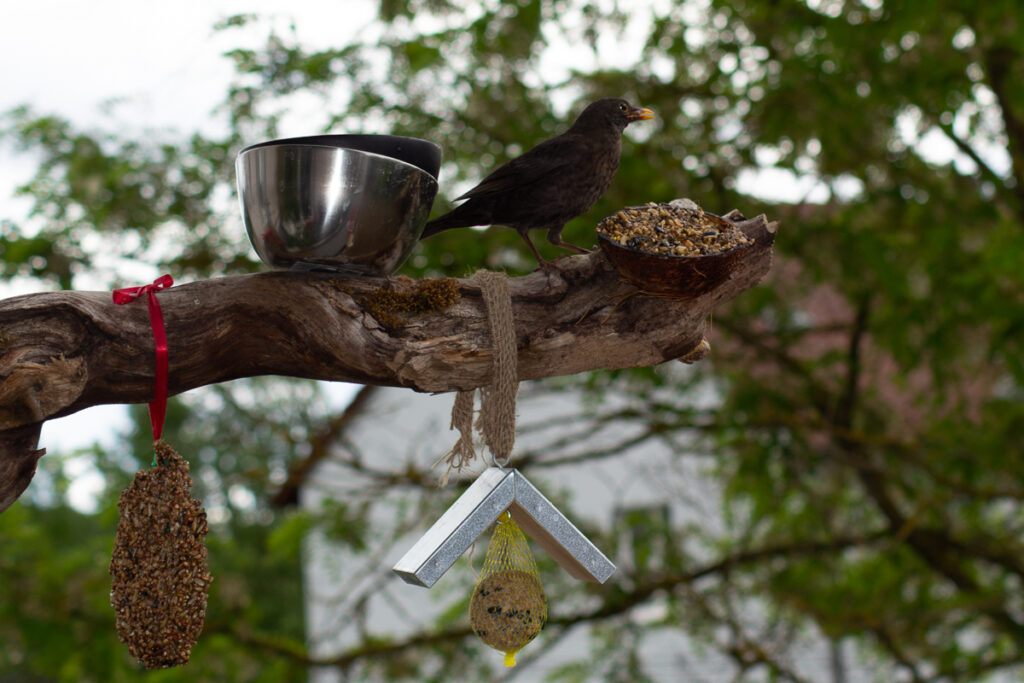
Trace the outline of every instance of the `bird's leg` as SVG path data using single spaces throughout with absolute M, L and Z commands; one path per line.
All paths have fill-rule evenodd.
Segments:
M 543 258 L 535 246 L 530 239 L 526 230 L 520 230 L 522 231 L 517 231 L 530 249 L 533 254 L 542 268 L 548 267 L 551 263 Z
M 591 251 L 569 243 L 565 242 L 561 239 L 561 233 L 565 225 L 551 227 L 548 231 L 547 238 L 550 243 L 561 248 L 569 250 L 581 254 L 587 254 Z

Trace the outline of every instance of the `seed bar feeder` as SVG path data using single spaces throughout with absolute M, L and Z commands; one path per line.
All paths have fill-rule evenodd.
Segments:
M 541 546 L 572 576 L 581 580 L 602 584 L 615 572 L 615 565 L 560 512 L 523 474 L 516 470 L 489 467 L 394 566 L 392 570 L 408 583 L 430 588 L 506 509 L 524 532 Z

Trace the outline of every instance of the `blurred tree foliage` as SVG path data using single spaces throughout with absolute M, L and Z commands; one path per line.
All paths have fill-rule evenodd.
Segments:
M 632 537 L 637 561 L 575 613 L 555 613 L 546 639 L 589 621 L 601 667 L 576 662 L 550 674 L 556 680 L 645 680 L 642 640 L 652 632 L 679 629 L 728 659 L 738 680 L 824 680 L 793 662 L 808 637 L 833 643 L 832 675 L 840 682 L 851 659 L 881 680 L 970 681 L 1024 672 L 1024 405 L 1024 13 L 1017 1 L 924 3 L 836 0 L 761 2 L 734 0 L 592 4 L 575 0 L 381 0 L 378 21 L 353 44 L 313 50 L 255 16 L 230 17 L 220 30 L 267 30 L 264 46 L 228 52 L 237 73 L 221 109 L 231 132 L 222 138 L 167 139 L 77 128 L 68 120 L 22 107 L 3 116 L 2 135 L 42 160 L 23 192 L 33 203 L 27 223 L 0 222 L 3 272 L 67 288 L 102 255 L 153 263 L 183 279 L 256 270 L 233 202 L 233 159 L 240 147 L 277 134 L 295 103 L 319 97 L 322 130 L 402 133 L 434 139 L 446 150 L 437 210 L 495 165 L 560 130 L 586 100 L 623 95 L 658 112 L 659 120 L 629 129 L 616 184 L 590 213 L 568 225 L 566 239 L 586 244 L 596 220 L 626 205 L 689 196 L 710 210 L 765 213 L 782 221 L 770 280 L 715 313 L 712 356 L 680 380 L 665 372 L 606 373 L 553 383 L 551 389 L 579 383 L 589 393 L 580 417 L 639 428 L 642 439 L 682 439 L 677 458 L 703 458 L 723 486 L 719 528 L 674 527 L 658 518 Z M 319 389 L 307 383 L 266 379 L 232 383 L 174 401 L 166 437 L 193 461 L 198 493 L 217 514 L 210 542 L 214 576 L 208 627 L 188 669 L 149 675 L 149 680 L 304 680 L 313 658 L 304 641 L 300 564 L 302 534 L 331 520 L 331 536 L 359 551 L 369 548 L 357 498 L 319 514 L 272 507 L 268 501 L 292 465 L 316 449 L 351 452 Z M 135 681 L 138 669 L 115 638 L 105 576 L 119 491 L 150 458 L 146 425 L 119 452 L 87 452 L 106 479 L 95 515 L 69 508 L 63 454 L 48 455 L 29 494 L 0 517 L 0 669 L 0 680 Z M 350 675 L 422 679 L 483 676 L 477 646 L 454 608 L 428 639 L 366 643 L 327 663 Z M 511 230 L 450 231 L 419 246 L 404 273 L 463 275 L 482 265 L 520 272 L 531 264 Z M 413 469 L 380 477 L 381 487 L 424 488 L 430 480 Z M 634 606 L 664 604 L 665 617 L 643 626 L 622 617 Z M 687 390 L 713 383 L 722 401 L 711 407 L 686 404 Z M 803 200 L 781 202 L 760 185 L 770 176 Z M 610 409 L 601 399 L 629 395 L 629 410 Z

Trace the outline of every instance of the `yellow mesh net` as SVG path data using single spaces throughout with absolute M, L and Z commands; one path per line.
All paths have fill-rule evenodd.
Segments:
M 505 667 L 515 666 L 515 654 L 542 630 L 547 620 L 547 600 L 541 584 L 535 560 L 530 550 L 526 537 L 507 511 L 499 519 L 488 547 L 483 567 L 470 602 L 470 622 L 477 636 L 486 644 L 505 653 Z

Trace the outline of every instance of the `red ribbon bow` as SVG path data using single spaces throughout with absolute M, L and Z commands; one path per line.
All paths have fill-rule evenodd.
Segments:
M 162 313 L 155 292 L 172 287 L 174 282 L 170 275 L 163 275 L 149 285 L 113 290 L 113 303 L 120 305 L 131 303 L 143 295 L 148 295 L 148 306 L 156 350 L 155 389 L 153 401 L 149 405 L 154 441 L 159 440 L 162 433 L 167 401 L 168 383 L 168 351 L 166 333 Z

